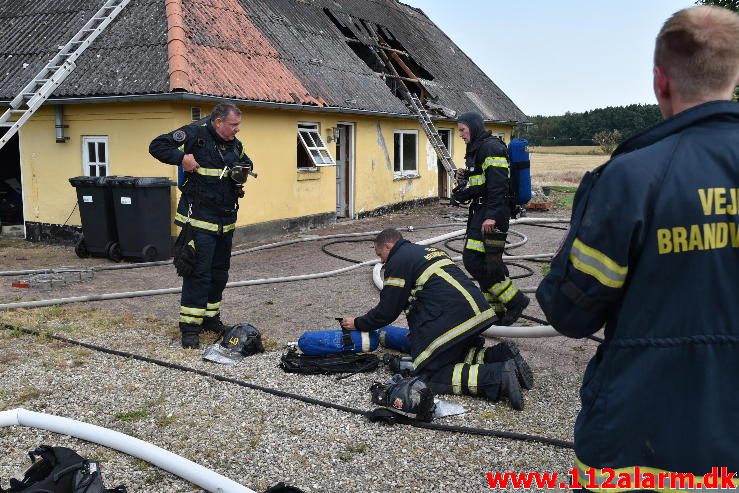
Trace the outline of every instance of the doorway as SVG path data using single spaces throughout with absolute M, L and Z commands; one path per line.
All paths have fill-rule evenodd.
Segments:
M 451 180 L 440 160 L 437 159 L 438 181 L 438 194 L 440 199 L 450 199 L 451 195 Z M 444 145 L 447 149 L 451 157 L 453 153 L 451 146 L 452 138 L 451 139 L 452 129 L 438 129 L 438 132 Z
M 20 160 L 19 137 L 17 133 L 0 149 L 0 226 L 4 227 L 24 224 L 23 214 L 22 184 Z M 4 135 L 8 128 L 0 130 L 0 136 Z
M 336 212 L 337 218 L 350 218 L 353 214 L 353 185 L 354 139 L 354 125 L 350 123 L 337 123 L 336 142 Z

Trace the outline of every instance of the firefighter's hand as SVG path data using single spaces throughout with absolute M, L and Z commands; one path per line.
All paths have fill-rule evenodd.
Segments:
M 245 195 L 245 190 L 243 186 L 236 186 L 235 189 L 236 196 L 239 198 L 243 198 Z
M 462 180 L 466 177 L 467 171 L 465 168 L 457 168 L 455 171 L 455 175 L 457 180 Z
M 482 224 L 482 228 L 481 228 L 483 233 L 493 233 L 495 228 L 496 222 L 495 220 L 491 219 L 486 219 Z
M 200 167 L 199 163 L 194 158 L 193 154 L 185 154 L 182 160 L 182 167 L 185 172 L 192 172 Z
M 355 318 L 353 317 L 343 317 L 341 321 L 341 327 L 345 329 L 356 329 L 355 322 Z

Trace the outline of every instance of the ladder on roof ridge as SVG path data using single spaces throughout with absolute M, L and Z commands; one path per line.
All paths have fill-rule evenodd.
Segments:
M 131 0 L 106 0 L 104 4 L 65 46 L 60 46 L 60 50 L 22 90 L 10 103 L 10 108 L 0 116 L 0 128 L 7 127 L 7 131 L 0 141 L 0 149 L 15 135 L 22 126 L 76 67 L 75 61 L 104 30 Z
M 391 73 L 399 83 L 401 93 L 415 115 L 435 151 L 440 162 L 455 183 L 456 181 L 456 167 L 449 152 L 423 104 L 415 94 L 411 92 L 392 64 L 384 50 L 386 44 L 379 37 L 375 31 L 369 26 L 367 26 L 377 45 L 376 47 L 370 47 L 375 51 Z

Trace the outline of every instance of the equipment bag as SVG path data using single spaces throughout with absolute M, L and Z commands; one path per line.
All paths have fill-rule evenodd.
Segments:
M 25 473 L 22 480 L 10 479 L 10 489 L 6 490 L 0 487 L 0 492 L 7 493 L 126 493 L 127 489 L 123 486 L 119 486 L 113 489 L 105 489 L 97 462 L 88 461 L 69 448 L 42 446 L 28 453 L 32 464 Z
M 375 351 L 379 345 L 379 335 L 377 331 L 367 332 L 360 331 L 326 330 L 324 331 L 317 331 L 305 332 L 299 339 L 297 343 L 298 347 L 305 355 L 314 356 L 322 356 L 346 353 L 365 353 Z
M 195 271 L 196 263 L 196 258 L 195 243 L 193 237 L 191 224 L 188 220 L 182 228 L 175 243 L 174 250 L 174 256 L 173 263 L 179 276 L 186 277 L 193 275 Z
M 369 372 L 375 371 L 379 365 L 379 360 L 377 356 L 373 354 L 363 354 L 347 353 L 323 356 L 310 356 L 298 353 L 295 349 L 291 349 L 281 357 L 280 367 L 286 372 L 290 373 L 313 374 L 331 374 Z

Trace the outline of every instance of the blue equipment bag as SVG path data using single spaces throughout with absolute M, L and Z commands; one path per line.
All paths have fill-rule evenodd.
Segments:
M 529 202 L 532 196 L 531 189 L 530 157 L 527 149 L 528 141 L 524 139 L 513 139 L 508 147 L 511 176 L 511 187 L 516 205 L 523 205 Z
M 354 330 L 346 332 L 351 338 L 352 344 L 344 344 L 344 331 L 340 330 L 326 330 L 322 331 L 317 331 L 305 332 L 299 339 L 297 345 L 303 354 L 311 356 L 323 356 L 344 353 L 362 353 L 375 351 L 379 345 L 379 336 L 378 331 L 366 332 Z
M 380 345 L 386 348 L 400 351 L 406 353 L 410 353 L 410 347 L 411 347 L 408 328 L 390 325 L 378 329 Z

